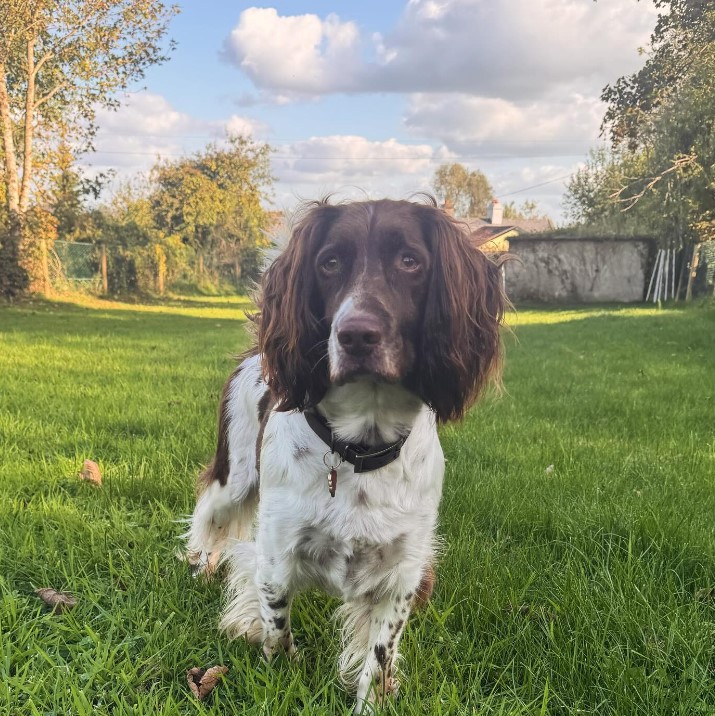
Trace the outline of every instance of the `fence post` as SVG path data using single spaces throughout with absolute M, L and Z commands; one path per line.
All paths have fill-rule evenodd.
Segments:
M 108 294 L 108 280 L 107 261 L 106 246 L 103 242 L 101 245 L 101 254 L 100 259 L 102 282 L 103 292 L 105 295 Z
M 700 251 L 700 244 L 694 244 L 690 264 L 690 269 L 687 286 L 685 300 L 687 302 L 692 300 L 692 288 L 694 279 L 697 273 L 697 268 L 699 263 Z
M 49 296 L 51 291 L 49 273 L 48 253 L 47 246 L 47 241 L 44 239 L 40 241 L 41 263 L 42 292 L 45 297 Z

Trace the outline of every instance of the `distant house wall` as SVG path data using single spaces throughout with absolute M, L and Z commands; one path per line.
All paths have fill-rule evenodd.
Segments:
M 600 302 L 638 302 L 644 299 L 647 273 L 654 245 L 651 239 L 558 238 L 547 236 L 511 237 L 509 251 L 519 260 L 508 262 L 505 268 L 506 293 L 513 302 L 577 303 Z
M 479 246 L 484 251 L 490 253 L 503 253 L 509 251 L 509 243 L 512 238 L 518 235 L 518 231 L 516 229 L 512 229 L 492 239 L 490 239 Z

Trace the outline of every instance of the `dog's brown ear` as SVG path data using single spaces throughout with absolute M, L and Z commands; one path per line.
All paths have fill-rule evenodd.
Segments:
M 320 241 L 329 220 L 331 205 L 321 204 L 313 207 L 294 230 L 286 248 L 264 273 L 261 283 L 258 302 L 260 313 L 258 317 L 258 348 L 262 355 L 262 371 L 277 401 L 275 410 L 284 411 L 303 408 L 318 403 L 327 389 L 327 340 L 330 332 L 322 319 L 324 311 L 319 293 L 316 289 L 313 263 L 314 249 Z
M 440 210 L 426 209 L 426 233 L 432 243 L 433 263 L 422 330 L 418 393 L 435 412 L 440 422 L 461 418 L 491 380 L 500 378 L 502 352 L 499 331 L 504 316 L 505 303 L 499 267 L 492 262 L 468 239 L 460 225 Z

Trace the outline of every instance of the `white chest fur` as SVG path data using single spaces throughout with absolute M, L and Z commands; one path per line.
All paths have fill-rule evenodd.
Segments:
M 346 600 L 368 592 L 397 587 L 400 581 L 398 565 L 408 562 L 425 562 L 433 552 L 433 537 L 442 485 L 444 462 L 432 414 L 422 406 L 415 418 L 411 432 L 397 460 L 378 470 L 357 474 L 350 463 L 339 465 L 335 498 L 329 495 L 324 457 L 329 449 L 313 432 L 300 413 L 272 413 L 264 433 L 261 455 L 260 498 L 257 541 L 257 558 L 260 563 L 284 564 L 287 572 L 275 576 L 288 581 L 298 589 L 314 585 L 321 586 Z

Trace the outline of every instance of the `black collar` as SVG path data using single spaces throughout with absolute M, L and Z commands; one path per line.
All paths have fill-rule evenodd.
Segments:
M 337 453 L 341 458 L 353 464 L 355 473 L 367 472 L 376 470 L 389 464 L 399 457 L 401 449 L 409 435 L 402 436 L 396 442 L 367 447 L 362 445 L 340 441 L 334 438 L 332 431 L 326 419 L 315 410 L 307 410 L 303 413 L 308 424 L 318 437 L 330 448 L 330 452 Z

